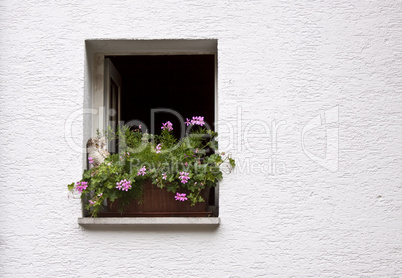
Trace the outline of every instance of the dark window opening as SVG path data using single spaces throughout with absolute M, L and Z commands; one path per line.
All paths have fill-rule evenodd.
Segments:
M 132 55 L 130 56 L 106 56 L 114 65 L 122 77 L 121 100 L 121 121 L 124 123 L 134 120 L 138 120 L 144 123 L 151 133 L 151 124 L 155 125 L 155 133 L 160 133 L 160 128 L 163 122 L 170 121 L 173 123 L 175 137 L 180 137 L 181 128 L 179 120 L 172 113 L 155 113 L 155 122 L 151 123 L 151 109 L 162 108 L 167 108 L 176 111 L 185 119 L 194 116 L 203 116 L 206 123 L 214 130 L 215 72 L 215 55 Z

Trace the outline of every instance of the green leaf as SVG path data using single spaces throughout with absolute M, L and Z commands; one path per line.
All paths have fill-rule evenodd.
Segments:
M 86 180 L 91 178 L 91 170 L 84 170 L 83 176 L 83 180 L 84 178 Z
M 105 186 L 109 189 L 113 189 L 114 185 L 113 183 L 112 185 L 112 183 L 108 181 L 108 182 L 105 183 Z
M 68 185 L 68 190 L 71 191 L 74 189 L 75 183 L 74 182 Z
M 117 197 L 115 192 L 114 192 L 112 192 L 109 197 L 109 199 L 112 203 Z
M 233 158 L 229 158 L 229 162 L 232 168 L 236 167 L 235 166 L 235 160 Z

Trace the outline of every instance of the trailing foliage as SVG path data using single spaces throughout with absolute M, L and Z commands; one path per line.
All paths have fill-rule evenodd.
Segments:
M 151 180 L 153 184 L 160 188 L 165 188 L 169 191 L 177 193 L 176 200 L 181 201 L 190 201 L 192 205 L 205 201 L 200 195 L 200 191 L 207 187 L 215 187 L 222 178 L 221 166 L 225 163 L 231 170 L 235 165 L 234 159 L 217 152 L 216 132 L 203 128 L 203 117 L 194 117 L 188 130 L 192 131 L 179 141 L 172 135 L 173 128 L 171 122 L 163 123 L 161 135 L 144 134 L 138 129 L 132 130 L 126 126 L 119 128 L 115 134 L 110 128 L 105 134 L 109 140 L 119 140 L 119 153 L 108 156 L 102 164 L 96 167 L 84 171 L 82 181 L 68 185 L 68 189 L 72 191 L 79 191 L 82 199 L 85 195 L 89 200 L 84 207 L 92 212 L 92 216 L 96 216 L 103 206 L 104 200 L 108 198 L 111 203 L 118 198 L 122 205 L 121 210 L 133 199 L 141 201 L 144 182 Z M 189 190 L 190 194 L 179 193 L 183 190 Z

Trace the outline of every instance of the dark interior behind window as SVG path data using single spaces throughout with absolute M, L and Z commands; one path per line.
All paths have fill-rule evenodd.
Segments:
M 131 120 L 139 120 L 145 123 L 149 131 L 151 130 L 151 109 L 156 108 L 167 108 L 172 109 L 180 113 L 184 120 L 193 116 L 204 116 L 211 129 L 214 129 L 215 73 L 215 55 L 137 55 L 133 56 L 106 56 L 112 61 L 122 78 L 121 105 L 121 119 L 125 124 Z M 159 133 L 162 122 L 171 121 L 173 124 L 175 135 L 179 138 L 180 132 L 180 125 L 178 120 L 174 115 L 165 113 L 159 113 L 155 115 L 155 132 Z

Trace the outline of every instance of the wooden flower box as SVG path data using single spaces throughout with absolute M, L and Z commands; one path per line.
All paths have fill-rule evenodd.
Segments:
M 205 202 L 197 203 L 192 207 L 190 201 L 178 201 L 175 199 L 176 193 L 168 192 L 165 188 L 161 189 L 149 182 L 144 185 L 144 191 L 143 198 L 139 203 L 139 200 L 133 200 L 124 210 L 124 212 L 119 212 L 120 204 L 118 199 L 113 202 L 108 202 L 107 210 L 98 214 L 99 217 L 205 217 L 212 216 L 212 212 L 208 210 L 208 206 L 209 188 L 201 190 L 201 195 L 205 200 Z M 190 191 L 180 190 L 180 193 L 190 194 Z

